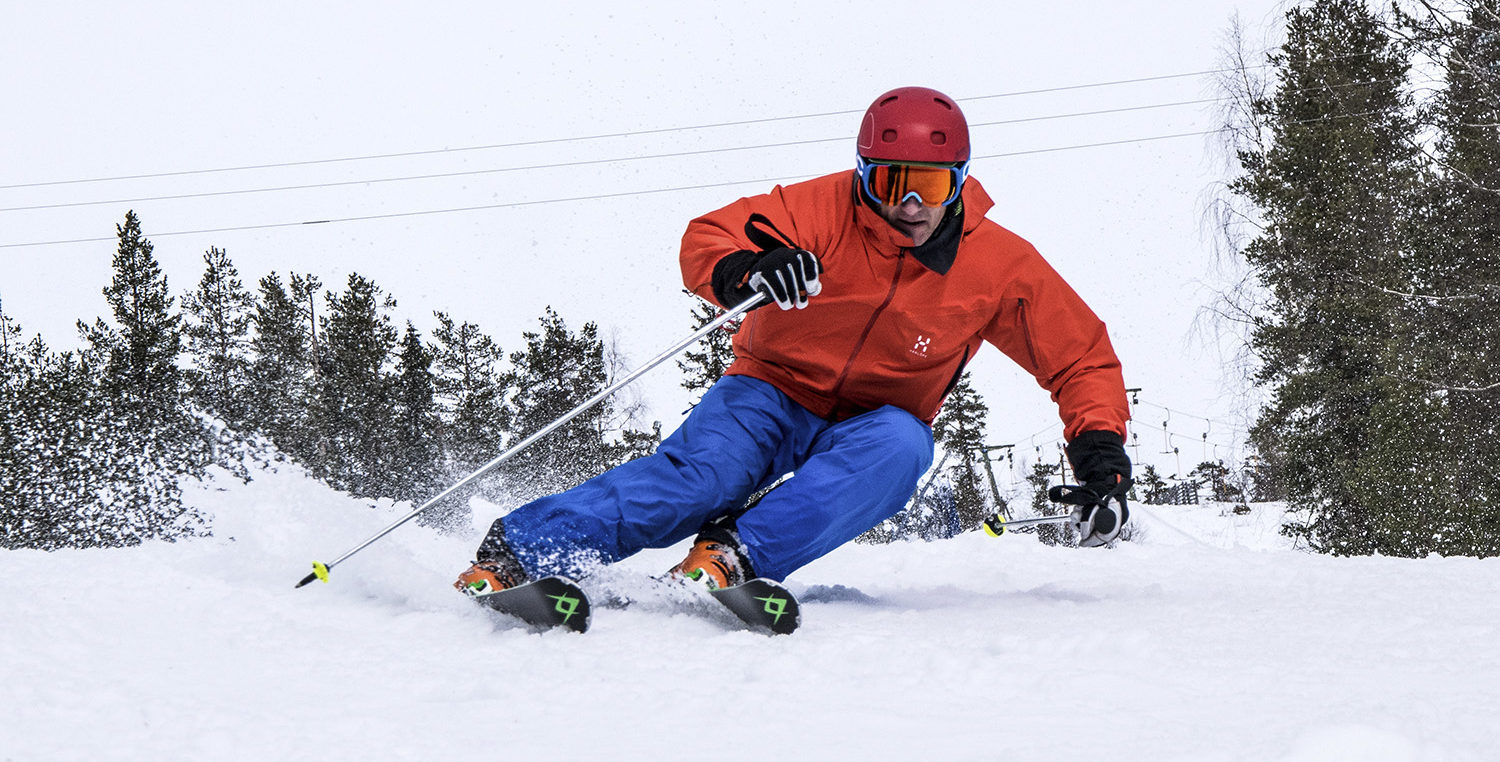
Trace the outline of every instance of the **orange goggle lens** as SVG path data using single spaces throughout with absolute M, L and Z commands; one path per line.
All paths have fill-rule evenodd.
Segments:
M 910 197 L 915 197 L 923 206 L 930 207 L 946 206 L 956 199 L 966 174 L 967 164 L 960 167 L 933 165 L 891 164 L 868 162 L 861 157 L 859 163 L 859 173 L 865 192 L 873 199 L 883 204 L 893 206 L 900 204 Z

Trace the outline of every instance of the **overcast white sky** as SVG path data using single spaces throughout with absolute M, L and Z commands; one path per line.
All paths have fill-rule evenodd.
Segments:
M 340 288 L 350 271 L 368 276 L 400 301 L 394 317 L 428 330 L 435 308 L 480 325 L 510 351 L 549 304 L 575 327 L 593 319 L 638 363 L 690 331 L 691 299 L 681 294 L 675 254 L 688 219 L 770 185 L 850 167 L 857 120 L 874 95 L 908 83 L 934 87 L 960 99 L 974 130 L 975 173 L 999 203 L 989 217 L 1031 240 L 1109 324 L 1131 385 L 1142 388 L 1136 421 L 1140 456 L 1175 472 L 1163 421 L 1188 469 L 1205 455 L 1224 457 L 1243 418 L 1240 382 L 1193 326 L 1218 277 L 1202 222 L 1204 198 L 1225 175 L 1207 137 L 1194 136 L 1085 148 L 1079 146 L 1212 130 L 1212 86 L 1202 72 L 1222 66 L 1219 49 L 1233 13 L 1250 28 L 1252 46 L 1275 44 L 1283 2 L 1268 0 L 921 4 L 863 0 L 859 2 L 653 3 L 254 3 L 28 3 L 9 8 L 0 35 L 4 130 L 0 151 L 0 298 L 5 312 L 58 348 L 76 345 L 74 321 L 108 314 L 100 290 L 109 282 L 114 228 L 133 207 L 177 293 L 195 286 L 208 247 L 226 248 L 249 286 L 269 271 L 313 273 Z M 1060 431 L 1050 400 L 995 350 L 975 361 L 976 384 L 991 407 L 991 441 L 1050 447 Z M 686 402 L 670 364 L 640 386 L 653 418 L 675 427 Z

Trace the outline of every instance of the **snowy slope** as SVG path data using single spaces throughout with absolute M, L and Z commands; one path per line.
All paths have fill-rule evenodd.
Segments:
M 1495 605 L 1500 588 L 1500 561 L 1463 559 L 1332 559 L 1288 549 L 1272 515 L 1225 516 L 1218 507 L 1147 507 L 1136 513 L 1142 539 L 1113 550 L 1050 549 L 1021 534 L 995 540 L 977 533 L 946 542 L 846 547 L 798 573 L 788 583 L 806 599 L 802 631 L 777 639 L 729 629 L 713 617 L 652 607 L 598 608 L 590 634 L 532 634 L 471 605 L 448 587 L 478 538 L 441 536 L 411 524 L 334 570 L 332 583 L 293 590 L 313 559 L 328 560 L 404 513 L 405 507 L 352 501 L 285 469 L 243 485 L 228 480 L 191 492 L 190 499 L 218 517 L 216 538 L 114 551 L 0 552 L 0 760 L 356 760 L 547 759 L 1467 760 L 1494 759 L 1491 721 L 1500 671 Z M 588 585 L 627 588 L 678 559 L 676 550 L 644 553 Z

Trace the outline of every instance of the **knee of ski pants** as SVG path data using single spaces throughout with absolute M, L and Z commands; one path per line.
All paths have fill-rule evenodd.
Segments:
M 908 477 L 914 481 L 931 466 L 934 448 L 933 432 L 930 426 L 903 409 L 888 405 L 836 425 L 852 429 L 846 441 L 867 451 L 858 456 L 868 468 L 874 469 L 879 476 L 903 481 Z
M 841 546 L 900 511 L 912 495 L 919 479 L 932 462 L 932 429 L 906 411 L 890 406 L 835 424 L 823 433 L 810 456 L 787 483 L 771 492 L 760 504 L 746 512 L 737 522 L 744 549 L 756 574 L 780 581 L 799 568 Z
M 898 461 L 898 465 L 909 468 L 918 478 L 931 466 L 934 452 L 934 440 L 932 428 L 927 424 L 905 410 L 888 406 L 875 412 L 885 413 L 892 430 L 892 440 L 891 455 Z

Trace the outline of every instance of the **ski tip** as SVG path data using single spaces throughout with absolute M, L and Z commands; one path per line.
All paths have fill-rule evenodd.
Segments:
M 326 584 L 329 580 L 329 571 L 327 565 L 316 561 L 312 563 L 314 571 L 305 577 L 296 585 L 294 589 L 300 588 L 310 583 L 315 580 L 320 580 Z

